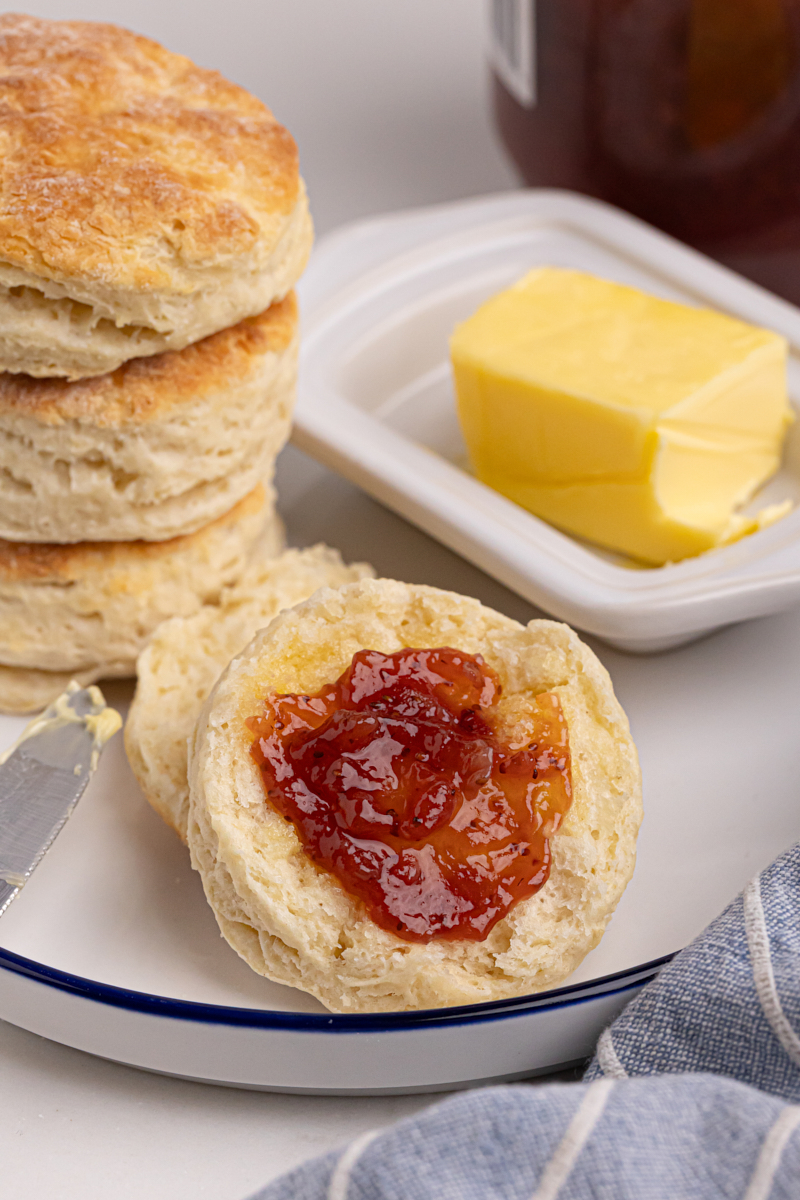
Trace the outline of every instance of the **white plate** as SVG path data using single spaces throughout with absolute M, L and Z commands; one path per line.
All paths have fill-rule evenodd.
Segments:
M 596 645 L 631 720 L 645 775 L 645 814 L 636 873 L 603 940 L 563 990 L 526 1001 L 433 1013 L 353 1018 L 331 1016 L 304 994 L 266 982 L 251 972 L 220 938 L 185 849 L 146 805 L 126 764 L 120 737 L 110 743 L 95 779 L 54 847 L 0 924 L 0 1017 L 65 1044 L 148 1069 L 211 1081 L 278 1090 L 367 1092 L 440 1089 L 486 1079 L 514 1078 L 557 1067 L 587 1054 L 601 1029 L 660 960 L 690 940 L 759 869 L 800 836 L 798 712 L 800 701 L 800 612 L 734 627 L 694 645 L 652 658 L 630 656 Z M 522 621 L 535 614 L 526 603 L 339 479 L 291 451 L 281 465 L 279 485 L 292 541 L 339 538 L 348 557 L 369 557 L 384 574 L 461 590 Z M 10 744 L 24 722 L 0 718 L 0 745 Z M 110 701 L 124 705 L 129 685 L 107 685 Z
M 631 720 L 644 771 L 646 816 L 640 837 L 638 868 L 604 939 L 562 990 L 505 1004 L 364 1018 L 332 1016 L 304 994 L 269 983 L 252 973 L 222 941 L 184 848 L 146 805 L 128 768 L 120 737 L 108 747 L 97 775 L 60 838 L 0 924 L 0 1017 L 67 1045 L 147 1069 L 221 1083 L 288 1091 L 361 1092 L 436 1090 L 480 1081 L 521 1077 L 561 1066 L 587 1055 L 601 1029 L 663 958 L 688 942 L 757 871 L 800 835 L 800 810 L 796 796 L 800 760 L 795 718 L 800 700 L 800 612 L 748 623 L 667 655 L 637 658 L 596 645 Z M 527 602 L 291 447 L 279 462 L 278 489 L 291 543 L 304 544 L 321 539 L 340 546 L 347 559 L 367 558 L 385 575 L 462 591 L 523 622 L 536 614 Z M 12 742 L 25 722 L 0 717 L 0 748 Z M 110 702 L 124 706 L 131 688 L 115 683 L 106 688 Z
M 622 212 L 567 192 L 527 191 L 391 216 L 350 226 L 322 241 L 300 286 L 304 325 L 301 384 L 293 441 L 549 613 L 623 648 L 645 652 L 679 644 L 725 624 L 785 609 L 800 600 L 800 509 L 773 526 L 732 546 L 658 569 L 631 569 L 620 560 L 557 531 L 471 477 L 455 411 L 447 354 L 450 331 L 485 299 L 539 264 L 577 267 L 675 300 L 711 306 L 785 334 L 791 345 L 790 386 L 795 402 L 800 398 L 800 311 Z M 751 504 L 754 509 L 779 498 L 800 499 L 800 422 L 790 435 L 784 468 Z
M 534 998 L 433 1012 L 355 1017 L 333 1016 L 308 995 L 266 981 L 253 973 L 222 941 L 184 847 L 148 808 L 130 772 L 119 736 L 105 751 L 98 774 L 55 845 L 0 923 L 0 1018 L 90 1053 L 161 1072 L 212 1082 L 296 1092 L 399 1092 L 463 1086 L 479 1081 L 516 1078 L 563 1066 L 589 1054 L 598 1031 L 657 966 L 650 964 Z M 10 744 L 25 722 L 0 717 L 0 742 Z M 106 688 L 109 701 L 124 709 L 130 685 L 112 684 Z

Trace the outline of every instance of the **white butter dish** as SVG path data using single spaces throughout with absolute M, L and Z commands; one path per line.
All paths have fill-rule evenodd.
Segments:
M 800 510 L 730 546 L 659 568 L 637 568 L 548 525 L 471 477 L 457 419 L 448 359 L 448 340 L 453 327 L 487 298 L 539 264 L 572 267 L 686 303 L 712 307 L 783 334 L 790 343 L 789 387 L 794 405 L 800 403 L 800 311 L 641 222 L 600 202 L 566 192 L 533 190 L 397 214 L 349 226 L 320 242 L 300 287 L 305 335 L 294 437 L 296 444 L 547 612 L 624 649 L 645 652 L 676 646 L 726 624 L 779 611 L 800 602 Z M 785 499 L 800 501 L 800 425 L 790 431 L 782 469 L 752 501 L 752 511 Z

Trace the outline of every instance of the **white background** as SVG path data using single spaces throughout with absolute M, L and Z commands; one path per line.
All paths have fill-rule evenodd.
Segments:
M 297 139 L 319 233 L 366 214 L 505 189 L 516 181 L 494 138 L 490 125 L 483 54 L 483 6 L 481 0 L 161 0 L 71 2 L 34 3 L 28 11 L 47 17 L 109 20 L 129 26 L 221 72 L 263 98 Z M 0 1023 L 0 1174 L 3 1195 L 59 1200 L 127 1199 L 172 1200 L 201 1196 L 238 1200 L 285 1169 L 369 1129 L 418 1110 L 433 1098 L 305 1098 L 221 1089 L 149 1075 L 88 1057 Z
M 491 132 L 483 51 L 483 0 L 135 0 L 55 0 L 31 5 L 29 12 L 51 18 L 106 20 L 130 27 L 219 72 L 258 95 L 291 131 L 299 145 L 318 232 L 367 214 L 494 191 L 514 185 L 515 179 Z

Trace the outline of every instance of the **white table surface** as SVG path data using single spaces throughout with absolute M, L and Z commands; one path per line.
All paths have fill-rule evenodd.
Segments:
M 318 232 L 372 213 L 514 187 L 515 177 L 494 140 L 489 120 L 482 49 L 483 0 L 137 0 L 39 0 L 26 10 L 42 17 L 105 20 L 127 25 L 221 72 L 261 96 L 297 138 Z M 307 1158 L 426 1106 L 434 1097 L 308 1098 L 217 1088 L 146 1074 L 62 1047 L 0 1022 L 0 1173 L 3 1195 L 59 1200 L 140 1197 L 175 1200 L 204 1195 L 236 1200 Z M 347 520 L 349 545 L 385 518 L 411 554 L 434 566 L 439 550 L 344 483 L 327 481 Z M 291 503 L 305 484 L 323 479 L 291 451 L 281 470 L 292 532 L 301 541 L 337 540 L 330 526 L 315 528 L 314 515 Z

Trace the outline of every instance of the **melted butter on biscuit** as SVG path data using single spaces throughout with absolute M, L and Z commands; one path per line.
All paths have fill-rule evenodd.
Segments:
M 534 270 L 509 289 L 493 297 L 454 331 L 451 348 L 460 420 L 477 478 L 537 515 L 567 531 L 650 564 L 680 560 L 734 540 L 784 516 L 791 504 L 773 505 L 750 519 L 737 511 L 779 466 L 783 437 L 792 417 L 786 390 L 786 341 L 780 336 L 719 313 L 666 301 L 577 271 L 546 267 Z

